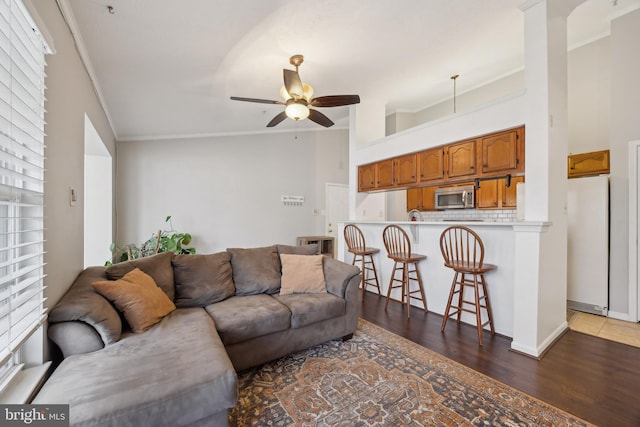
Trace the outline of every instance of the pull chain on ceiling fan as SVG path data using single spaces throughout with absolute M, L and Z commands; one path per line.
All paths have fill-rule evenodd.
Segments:
M 345 106 L 359 103 L 360 99 L 358 95 L 335 95 L 312 98 L 314 92 L 311 86 L 301 81 L 298 71 L 299 67 L 304 61 L 303 55 L 293 55 L 290 59 L 290 64 L 295 66 L 295 71 L 288 69 L 283 69 L 283 75 L 284 85 L 280 90 L 280 95 L 283 99 L 282 101 L 251 98 L 236 97 L 232 96 L 231 100 L 260 103 L 284 105 L 285 109 L 271 120 L 266 127 L 274 127 L 288 117 L 294 120 L 302 120 L 308 118 L 314 122 L 328 128 L 334 124 L 327 116 L 320 112 L 308 107 L 314 107 L 318 108 L 327 107 Z

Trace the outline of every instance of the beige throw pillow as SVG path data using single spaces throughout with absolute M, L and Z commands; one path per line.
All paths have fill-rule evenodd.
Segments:
M 280 295 L 300 293 L 326 293 L 326 286 L 323 269 L 323 255 L 305 255 L 281 254 L 282 273 Z
M 99 281 L 92 284 L 96 291 L 112 302 L 119 311 L 123 312 L 125 318 L 135 333 L 142 333 L 157 323 L 176 308 L 174 304 L 169 298 L 158 286 L 152 277 L 143 272 L 138 268 L 136 268 L 119 279 L 114 281 Z

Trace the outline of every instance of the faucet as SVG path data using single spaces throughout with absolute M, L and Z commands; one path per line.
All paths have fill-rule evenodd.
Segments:
M 408 212 L 408 220 L 411 221 L 415 221 L 417 215 L 418 220 L 422 222 L 424 221 L 422 214 L 419 210 L 415 209 L 413 209 Z M 415 217 L 414 214 L 417 214 Z

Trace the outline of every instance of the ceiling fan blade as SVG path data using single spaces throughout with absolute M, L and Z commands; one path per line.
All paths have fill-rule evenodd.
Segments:
M 285 104 L 281 101 L 270 100 L 260 99 L 251 98 L 235 97 L 233 96 L 229 98 L 232 100 L 248 102 L 260 103 L 269 104 L 279 104 L 283 105 Z
M 287 118 L 286 113 L 283 111 L 274 117 L 267 125 L 267 127 L 273 127 L 280 123 Z
M 319 111 L 310 109 L 310 113 L 308 117 L 310 120 L 325 127 L 330 127 L 335 124 L 327 117 L 327 116 L 320 112 Z
M 295 71 L 287 69 L 283 69 L 284 85 L 286 90 L 292 98 L 296 99 L 300 99 L 303 94 L 303 85 L 298 73 Z
M 315 107 L 332 107 L 350 105 L 360 103 L 360 97 L 357 95 L 335 95 L 331 96 L 324 96 L 311 99 L 309 104 Z

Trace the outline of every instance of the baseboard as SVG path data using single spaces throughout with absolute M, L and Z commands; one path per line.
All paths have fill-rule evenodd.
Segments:
M 512 342 L 510 350 L 515 352 L 535 359 L 540 360 L 553 345 L 569 330 L 568 324 L 565 320 L 541 343 L 535 347 L 527 346 L 520 344 L 516 342 Z

